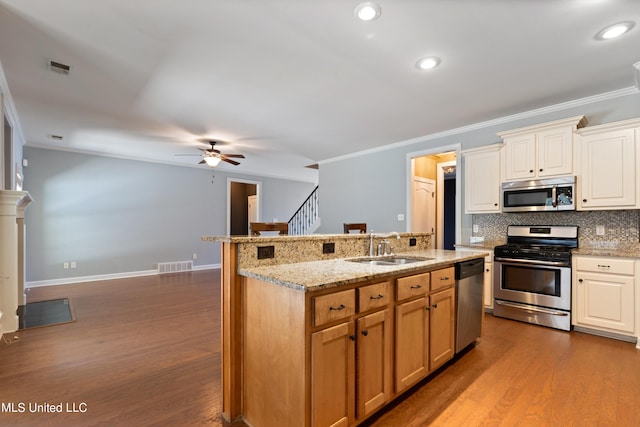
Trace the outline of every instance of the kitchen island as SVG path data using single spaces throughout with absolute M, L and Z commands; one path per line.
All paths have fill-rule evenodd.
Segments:
M 397 265 L 373 265 L 355 262 L 351 258 L 367 257 L 371 237 L 366 235 L 338 235 L 287 237 L 202 237 L 222 243 L 223 371 L 223 416 L 229 420 L 241 419 L 253 426 L 292 426 L 357 425 L 451 359 L 454 354 L 455 314 L 454 263 L 484 257 L 484 253 L 436 250 L 428 249 L 430 235 L 402 233 L 398 240 L 393 239 L 397 253 L 415 262 Z

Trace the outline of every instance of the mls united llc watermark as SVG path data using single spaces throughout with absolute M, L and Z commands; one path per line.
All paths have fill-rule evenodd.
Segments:
M 3 413 L 86 413 L 88 409 L 86 402 L 70 402 L 50 403 L 46 402 L 42 403 L 30 402 L 0 402 L 0 411 Z

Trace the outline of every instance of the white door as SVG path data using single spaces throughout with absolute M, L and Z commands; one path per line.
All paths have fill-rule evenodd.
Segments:
M 435 181 L 430 179 L 419 177 L 414 177 L 413 184 L 412 232 L 422 232 L 435 233 L 435 211 L 436 207 L 435 192 Z M 432 236 L 431 242 L 433 247 L 435 247 L 435 236 Z
M 257 203 L 257 197 L 256 195 L 252 195 L 247 197 L 248 199 L 248 229 L 251 233 L 251 228 L 250 226 L 251 222 L 259 222 L 258 218 Z

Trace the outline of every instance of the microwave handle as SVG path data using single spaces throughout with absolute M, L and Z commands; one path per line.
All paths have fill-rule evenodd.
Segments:
M 553 185 L 552 190 L 552 205 L 555 209 L 557 206 L 557 185 Z

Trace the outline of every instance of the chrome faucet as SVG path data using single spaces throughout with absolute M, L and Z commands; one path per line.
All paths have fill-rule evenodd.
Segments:
M 398 232 L 392 232 L 385 234 L 375 234 L 371 229 L 370 235 L 369 256 L 371 257 L 375 256 L 374 251 L 374 238 L 381 238 L 386 239 L 394 235 L 398 240 L 401 238 Z M 383 240 L 377 247 L 377 256 L 389 255 L 393 255 L 392 247 L 388 252 L 389 245 L 387 240 Z

